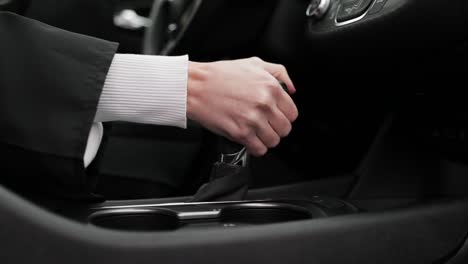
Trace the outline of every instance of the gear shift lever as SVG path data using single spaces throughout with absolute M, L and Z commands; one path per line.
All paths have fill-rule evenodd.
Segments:
M 235 166 L 247 167 L 248 166 L 249 158 L 246 148 L 241 145 L 235 143 L 224 138 L 221 138 L 221 144 L 220 142 L 221 147 L 221 151 L 220 162 L 228 164 Z
M 210 181 L 202 186 L 195 195 L 191 201 L 192 202 L 223 201 L 239 201 L 243 200 L 249 186 L 250 180 L 250 175 L 248 165 L 250 158 L 246 148 L 241 145 L 228 140 L 224 138 L 220 138 L 220 149 L 221 153 L 219 162 L 214 164 L 211 174 Z M 280 82 L 282 89 L 288 92 L 287 86 L 282 82 Z

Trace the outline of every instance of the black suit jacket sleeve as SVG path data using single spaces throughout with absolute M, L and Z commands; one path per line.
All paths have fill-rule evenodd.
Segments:
M 84 171 L 83 158 L 89 133 L 95 115 L 101 92 L 108 71 L 117 48 L 117 44 L 65 31 L 13 14 L 0 12 L 0 156 L 5 158 L 0 161 L 0 182 L 23 188 L 28 187 L 35 190 L 43 190 L 70 197 L 80 197 L 89 195 L 89 178 Z

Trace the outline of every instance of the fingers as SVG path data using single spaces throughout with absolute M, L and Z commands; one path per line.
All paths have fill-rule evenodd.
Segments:
M 284 89 L 277 79 L 271 76 L 271 83 L 270 87 L 271 89 L 271 94 L 274 100 L 275 105 L 269 108 L 271 110 L 277 107 L 282 113 L 288 119 L 290 123 L 294 122 L 298 117 L 299 113 L 296 105 L 290 95 L 284 91 Z
M 260 157 L 265 155 L 268 151 L 268 149 L 260 139 L 256 136 L 253 136 L 249 139 L 248 144 L 245 144 L 246 147 L 248 152 L 249 153 L 254 156 L 256 157 Z
M 275 148 L 280 143 L 281 139 L 281 138 L 278 133 L 274 130 L 268 121 L 263 121 L 265 122 L 260 123 L 257 132 L 257 136 L 262 142 L 265 147 L 272 149 L 270 148 Z
M 269 123 L 277 135 L 281 138 L 283 138 L 289 135 L 292 129 L 292 125 L 290 120 L 284 115 L 282 111 L 277 108 L 275 108 L 272 112 L 269 118 Z
M 279 109 L 290 122 L 294 122 L 298 117 L 299 113 L 297 107 L 291 97 L 287 94 L 283 92 L 283 93 L 278 96 L 277 101 L 277 105 Z
M 287 136 L 291 130 L 291 123 L 278 108 L 272 108 L 271 110 L 255 111 L 244 117 L 243 120 L 232 126 L 232 128 L 227 131 L 230 139 L 243 145 L 246 147 L 249 153 L 255 156 L 264 156 L 269 149 L 274 148 L 279 145 L 281 138 Z
M 242 132 L 235 135 L 251 154 L 255 156 L 263 156 L 268 150 L 278 146 L 282 138 L 286 137 L 292 131 L 292 124 L 279 108 L 275 107 L 272 107 L 266 111 L 266 109 L 261 113 L 254 115 L 246 122 L 247 126 L 240 130 Z
M 271 115 L 271 121 L 266 121 L 259 123 L 255 133 L 252 133 L 246 138 L 245 145 L 250 153 L 255 156 L 261 156 L 265 155 L 268 150 L 277 147 L 281 141 L 281 138 L 286 137 L 291 131 L 292 125 L 282 112 L 277 109 Z
M 268 72 L 274 77 L 279 80 L 284 82 L 288 88 L 289 93 L 292 94 L 296 93 L 296 89 L 284 65 L 266 62 L 258 58 L 255 59 L 259 61 L 263 68 Z
M 229 138 L 233 141 L 237 142 L 245 146 L 248 152 L 252 155 L 258 157 L 260 157 L 264 155 L 268 152 L 268 148 L 257 135 L 254 129 L 250 128 L 247 128 L 243 130 L 238 130 L 238 132 L 234 132 L 230 131 L 230 135 Z

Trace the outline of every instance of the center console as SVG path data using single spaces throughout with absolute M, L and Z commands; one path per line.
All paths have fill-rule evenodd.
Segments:
M 83 223 L 106 229 L 137 232 L 177 231 L 190 229 L 211 228 L 235 228 L 241 226 L 261 225 L 296 221 L 309 220 L 347 214 L 358 213 L 358 209 L 349 203 L 335 198 L 317 196 L 307 200 L 264 200 L 229 202 L 176 203 L 165 203 L 155 204 L 150 201 L 141 201 L 140 203 L 116 205 L 111 206 L 99 205 L 79 210 L 73 210 L 73 218 Z

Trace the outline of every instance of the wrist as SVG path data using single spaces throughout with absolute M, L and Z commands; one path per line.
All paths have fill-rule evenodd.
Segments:
M 200 99 L 203 94 L 204 87 L 209 75 L 209 64 L 205 63 L 189 62 L 188 70 L 187 93 L 187 117 L 192 120 L 196 120 L 196 110 L 200 104 Z

